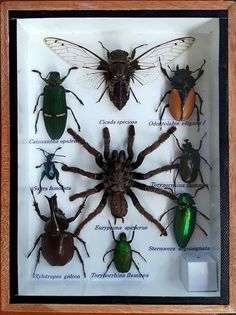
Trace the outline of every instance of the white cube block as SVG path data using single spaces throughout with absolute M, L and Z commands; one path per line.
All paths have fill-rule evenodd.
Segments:
M 181 257 L 181 279 L 187 291 L 217 291 L 217 264 L 210 254 L 202 253 L 193 254 L 188 253 L 184 253 Z

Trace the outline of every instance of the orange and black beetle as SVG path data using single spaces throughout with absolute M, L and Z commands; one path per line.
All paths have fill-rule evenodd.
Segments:
M 197 111 L 197 115 L 198 129 L 200 120 L 199 114 L 203 114 L 201 111 L 203 101 L 201 97 L 193 88 L 197 80 L 201 77 L 204 72 L 203 67 L 206 62 L 205 58 L 202 66 L 194 71 L 190 70 L 188 64 L 185 69 L 179 69 L 178 65 L 176 66 L 176 70 L 173 70 L 168 66 L 171 72 L 174 72 L 174 77 L 170 78 L 166 70 L 162 66 L 160 61 L 160 68 L 162 72 L 168 79 L 171 83 L 172 89 L 167 91 L 162 98 L 156 110 L 157 111 L 159 107 L 167 95 L 169 93 L 169 103 L 165 105 L 161 113 L 160 118 L 160 127 L 164 113 L 166 108 L 169 107 L 170 112 L 172 116 L 175 120 L 182 121 L 188 120 L 191 116 L 195 107 Z M 196 102 L 196 96 L 198 96 L 200 103 L 200 109 Z M 196 79 L 191 75 L 196 72 L 198 72 Z

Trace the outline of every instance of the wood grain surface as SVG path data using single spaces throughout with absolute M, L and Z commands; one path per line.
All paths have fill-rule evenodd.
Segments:
M 1 289 L 0 294 L 2 314 L 14 314 L 14 312 L 18 312 L 30 314 L 37 312 L 44 312 L 44 314 L 62 313 L 71 314 L 152 314 L 201 314 L 236 313 L 236 197 L 236 3 L 232 1 L 217 1 L 213 0 L 203 1 L 151 1 L 147 0 L 137 1 L 89 1 L 9 1 L 1 3 L 1 119 L 1 203 L 0 207 L 1 211 L 1 257 L 0 261 Z M 228 80 L 229 92 L 229 169 L 230 209 L 230 301 L 229 305 L 74 305 L 36 304 L 9 304 L 9 224 L 10 190 L 10 148 L 9 85 L 9 62 L 8 39 L 8 22 L 7 18 L 9 10 L 132 10 L 156 10 L 160 9 L 173 10 L 193 10 L 197 9 L 202 10 L 228 10 L 229 14 L 229 76 Z

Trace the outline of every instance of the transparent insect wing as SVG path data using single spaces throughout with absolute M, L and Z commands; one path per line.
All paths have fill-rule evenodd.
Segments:
M 90 69 L 93 70 L 98 70 L 98 67 L 102 64 L 100 63 L 107 64 L 107 62 L 94 53 L 88 49 L 84 47 L 79 45 L 62 39 L 52 37 L 48 37 L 44 39 L 45 44 L 56 54 L 60 57 L 71 66 L 76 66 L 80 68 Z

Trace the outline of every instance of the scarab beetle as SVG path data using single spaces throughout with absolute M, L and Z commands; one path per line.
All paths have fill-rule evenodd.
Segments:
M 164 107 L 161 113 L 160 118 L 160 127 L 161 125 L 163 116 L 167 107 L 169 107 L 169 110 L 173 118 L 178 121 L 183 121 L 188 120 L 191 116 L 195 108 L 197 111 L 197 119 L 198 127 L 199 129 L 200 117 L 199 113 L 203 116 L 202 109 L 202 105 L 203 101 L 201 96 L 193 88 L 197 80 L 202 76 L 204 72 L 203 67 L 206 63 L 205 58 L 202 66 L 194 71 L 190 70 L 188 64 L 185 69 L 180 69 L 178 65 L 176 66 L 176 70 L 172 70 L 169 66 L 170 71 L 174 72 L 174 76 L 170 77 L 167 72 L 162 66 L 161 61 L 160 62 L 160 68 L 162 72 L 167 78 L 171 82 L 172 89 L 167 91 L 162 98 L 156 110 L 157 111 L 167 95 L 169 94 L 169 102 Z M 196 105 L 196 96 L 198 96 L 200 103 L 200 110 L 198 105 Z M 198 72 L 196 79 L 191 75 L 196 72 Z
M 60 147 L 56 149 L 54 153 L 50 153 L 40 148 L 36 148 L 39 150 L 41 150 L 46 158 L 46 162 L 43 163 L 35 167 L 37 168 L 41 168 L 39 167 L 44 166 L 44 169 L 41 175 L 40 181 L 39 184 L 39 192 L 37 193 L 40 193 L 42 189 L 41 184 L 42 181 L 45 176 L 50 180 L 53 180 L 56 176 L 56 180 L 59 186 L 62 188 L 63 192 L 65 192 L 62 184 L 60 184 L 59 179 L 59 173 L 55 166 L 55 163 L 59 163 L 63 165 L 65 164 L 57 161 L 53 161 L 53 160 L 55 156 L 62 157 L 66 157 L 63 155 L 59 155 L 55 154 L 57 151 L 61 149 L 61 147 Z
M 74 244 L 74 238 L 78 239 L 79 241 L 83 243 L 86 252 L 89 257 L 85 242 L 80 238 L 74 234 L 67 231 L 69 224 L 75 220 L 81 212 L 84 207 L 86 199 L 82 203 L 74 216 L 67 219 L 65 215 L 58 207 L 57 202 L 57 198 L 56 194 L 51 197 L 45 196 L 49 202 L 50 212 L 50 217 L 42 215 L 34 196 L 33 190 L 31 188 L 31 192 L 34 200 L 33 204 L 36 212 L 41 220 L 45 222 L 44 231 L 36 240 L 32 249 L 27 256 L 28 259 L 40 241 L 40 247 L 38 251 L 37 258 L 34 270 L 33 275 L 35 275 L 36 269 L 38 264 L 40 260 L 40 254 L 41 252 L 45 259 L 51 266 L 63 266 L 67 264 L 73 257 L 75 250 L 82 265 L 84 277 L 86 277 L 83 260 L 77 248 Z
M 200 170 L 200 163 L 201 159 L 208 165 L 211 170 L 212 168 L 206 159 L 199 154 L 200 148 L 201 150 L 202 142 L 203 138 L 206 136 L 206 132 L 203 137 L 202 137 L 200 141 L 199 148 L 195 150 L 192 146 L 191 142 L 187 139 L 186 138 L 185 142 L 182 147 L 180 145 L 178 140 L 174 134 L 172 135 L 175 137 L 177 144 L 179 148 L 182 152 L 182 155 L 177 157 L 173 162 L 172 164 L 179 159 L 180 159 L 180 163 L 174 179 L 174 186 L 176 186 L 176 179 L 179 173 L 181 177 L 184 182 L 189 184 L 194 182 L 199 174 L 201 179 L 202 184 L 208 188 L 208 185 L 205 184 L 203 178 L 202 174 Z
M 108 263 L 107 269 L 103 276 L 105 276 L 109 268 L 114 261 L 114 263 L 118 272 L 125 273 L 129 271 L 131 267 L 132 262 L 133 262 L 139 273 L 142 277 L 144 277 L 143 276 L 140 271 L 138 266 L 132 257 L 132 253 L 134 252 L 138 254 L 142 257 L 145 262 L 146 262 L 145 258 L 138 252 L 137 251 L 132 249 L 130 245 L 130 244 L 133 240 L 136 226 L 135 227 L 132 234 L 131 240 L 127 241 L 127 238 L 126 233 L 122 232 L 119 236 L 119 240 L 116 239 L 110 222 L 109 220 L 109 224 L 111 228 L 113 238 L 116 243 L 116 244 L 115 248 L 110 250 L 104 254 L 103 259 L 104 263 L 105 262 L 104 258 L 108 253 L 113 252 L 114 252 L 114 254 L 113 258 L 109 264 Z
M 206 231 L 196 222 L 197 213 L 201 214 L 205 219 L 210 220 L 208 217 L 196 208 L 194 199 L 198 191 L 204 188 L 204 186 L 199 187 L 196 191 L 193 197 L 188 193 L 183 193 L 176 195 L 177 199 L 177 205 L 171 208 L 165 212 L 161 215 L 160 220 L 162 219 L 165 214 L 174 209 L 174 217 L 170 224 L 168 225 L 166 229 L 173 223 L 173 230 L 176 241 L 179 247 L 182 248 L 186 247 L 195 229 L 196 224 L 207 237 Z
M 37 133 L 37 125 L 39 117 L 40 112 L 43 111 L 44 122 L 48 134 L 51 139 L 59 139 L 64 132 L 66 124 L 67 118 L 67 110 L 70 110 L 77 125 L 80 132 L 80 126 L 71 108 L 67 106 L 66 97 L 66 93 L 72 93 L 83 106 L 83 103 L 74 92 L 66 89 L 61 85 L 63 81 L 67 78 L 71 70 L 77 69 L 77 67 L 71 67 L 65 77 L 60 78 L 60 73 L 54 71 L 49 73 L 47 77 L 43 78 L 41 74 L 38 70 L 32 70 L 33 72 L 38 73 L 40 77 L 46 84 L 42 93 L 38 96 L 36 104 L 33 112 L 35 112 L 39 102 L 40 97 L 43 96 L 43 106 L 38 112 L 35 124 L 35 133 Z

